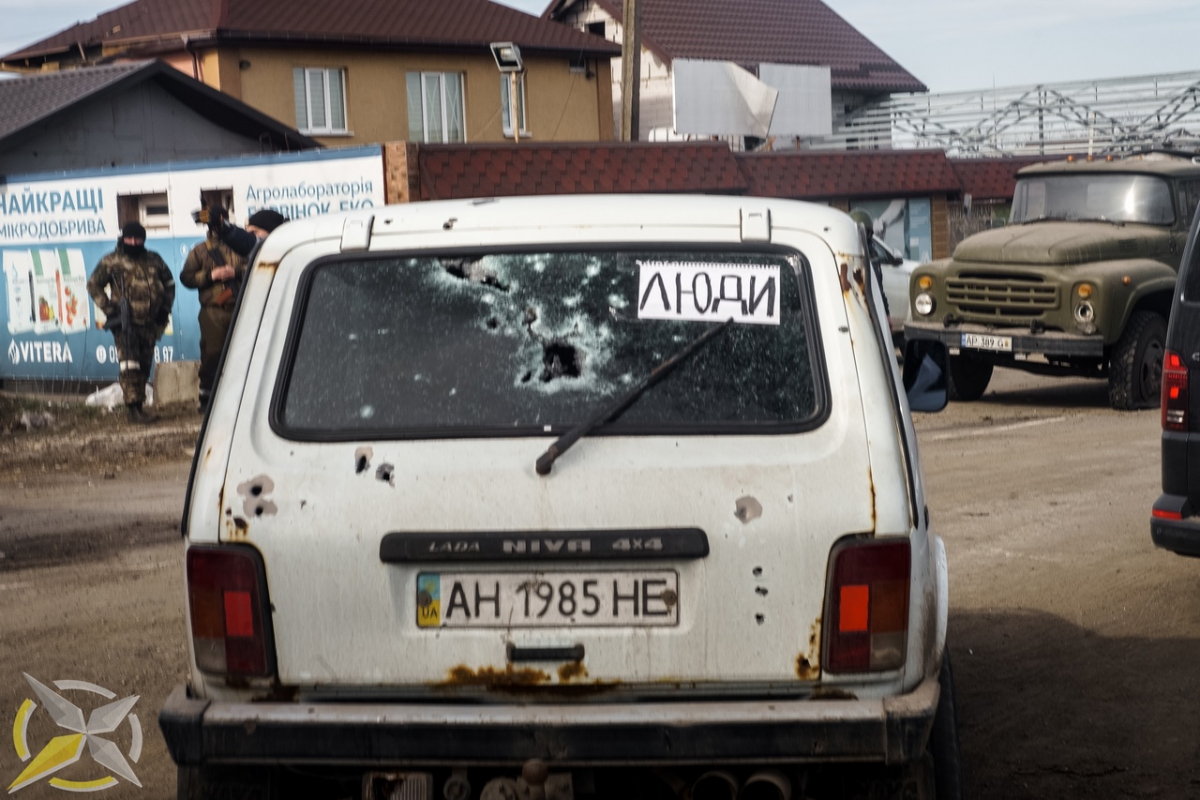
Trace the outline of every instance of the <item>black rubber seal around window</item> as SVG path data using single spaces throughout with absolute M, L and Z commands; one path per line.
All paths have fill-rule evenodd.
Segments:
M 562 434 L 570 426 L 556 426 L 548 432 L 540 425 L 513 427 L 433 427 L 409 428 L 296 430 L 286 425 L 283 416 L 302 324 L 306 314 L 311 285 L 317 271 L 331 264 L 413 258 L 451 258 L 501 254 L 617 252 L 642 254 L 690 252 L 700 254 L 711 252 L 779 256 L 798 259 L 801 267 L 795 274 L 800 294 L 800 311 L 805 328 L 814 391 L 815 409 L 807 419 L 791 422 L 698 424 L 690 423 L 637 427 L 607 426 L 588 435 L 592 437 L 613 436 L 783 435 L 806 432 L 821 427 L 830 416 L 831 400 L 819 322 L 813 297 L 810 264 L 803 254 L 792 248 L 766 244 L 706 243 L 700 248 L 695 242 L 613 243 L 592 243 L 548 244 L 532 250 L 529 245 L 513 246 L 402 250 L 332 255 L 318 258 L 306 266 L 300 278 L 269 409 L 268 423 L 272 431 L 285 440 L 304 442 L 338 442 L 404 440 L 441 440 L 487 438 L 553 438 Z

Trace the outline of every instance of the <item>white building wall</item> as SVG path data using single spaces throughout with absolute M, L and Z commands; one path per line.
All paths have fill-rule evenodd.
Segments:
M 673 86 L 670 66 L 643 46 L 642 52 L 640 100 L 639 141 L 666 141 L 686 138 L 674 133 L 673 106 Z M 560 17 L 561 22 L 586 32 L 590 23 L 605 22 L 604 36 L 607 40 L 620 44 L 623 36 L 623 25 L 597 5 L 593 0 L 577 0 Z M 834 91 L 830 97 L 834 132 L 848 113 L 865 104 L 871 98 L 858 94 Z M 616 57 L 611 62 L 614 132 L 614 136 L 619 139 L 621 128 L 622 94 L 621 89 L 621 57 Z M 731 137 L 737 140 L 729 142 L 736 149 L 741 149 L 741 137 Z

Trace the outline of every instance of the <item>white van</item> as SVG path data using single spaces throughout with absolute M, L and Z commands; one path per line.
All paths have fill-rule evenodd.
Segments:
M 267 240 L 248 279 L 193 470 L 184 521 L 192 673 L 164 707 L 159 722 L 180 772 L 180 796 L 423 798 L 811 798 L 855 796 L 958 797 L 958 756 L 946 639 L 947 577 L 943 541 L 930 533 L 909 409 L 861 229 L 840 211 L 797 202 L 718 197 L 604 196 L 424 202 L 283 225 Z M 945 404 L 944 353 L 935 343 L 905 359 L 912 403 L 935 411 Z

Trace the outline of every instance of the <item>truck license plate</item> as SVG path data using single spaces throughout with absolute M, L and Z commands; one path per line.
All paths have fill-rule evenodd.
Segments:
M 962 333 L 961 346 L 965 348 L 979 349 L 993 351 L 1012 352 L 1012 337 L 968 333 Z
M 640 627 L 664 627 L 677 625 L 679 618 L 678 572 L 671 570 L 642 570 L 638 571 L 530 572 L 515 573 L 481 572 L 420 573 L 417 577 L 416 600 L 417 626 L 423 628 Z

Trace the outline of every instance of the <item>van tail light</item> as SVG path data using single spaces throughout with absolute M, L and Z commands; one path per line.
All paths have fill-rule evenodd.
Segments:
M 855 673 L 893 670 L 902 667 L 906 656 L 911 556 L 909 540 L 880 541 L 866 540 L 852 542 L 835 549 L 832 559 L 830 585 L 826 604 L 828 621 L 823 669 L 832 673 Z
M 1182 358 L 1174 352 L 1167 351 L 1164 358 L 1162 381 L 1162 429 L 1168 431 L 1186 431 L 1188 424 L 1187 414 L 1188 406 L 1188 369 Z
M 197 665 L 204 672 L 237 677 L 265 677 L 271 675 L 270 643 L 268 620 L 265 614 L 265 575 L 258 552 L 249 547 L 191 547 L 186 554 L 187 583 L 193 644 Z

